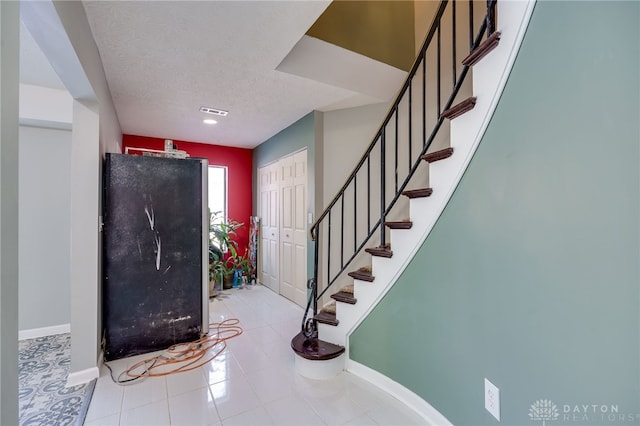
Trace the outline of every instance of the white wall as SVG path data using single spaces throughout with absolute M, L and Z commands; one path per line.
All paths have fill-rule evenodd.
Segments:
M 70 324 L 70 179 L 71 131 L 21 126 L 19 130 L 19 326 L 19 331 Z
M 323 200 L 320 204 L 322 209 L 326 208 L 349 176 L 371 142 L 389 108 L 388 102 L 338 110 L 322 113 L 322 130 L 316 129 L 316 136 L 322 138 L 321 152 L 323 168 L 322 172 L 323 184 L 321 188 Z M 344 223 L 341 222 L 339 203 L 333 212 L 331 233 L 332 265 L 332 276 L 340 266 L 338 259 L 340 251 L 340 240 L 344 243 L 348 253 L 344 260 L 350 256 L 353 245 L 353 189 L 351 188 L 346 195 Z M 357 238 L 362 238 L 366 231 L 366 202 L 359 201 L 358 217 L 360 225 Z M 380 181 L 379 162 L 373 161 L 371 171 L 371 192 L 378 194 Z M 319 233 L 322 246 L 320 254 L 320 264 L 324 264 L 324 257 L 327 250 L 328 236 L 327 219 Z M 366 193 L 367 183 L 363 175 L 359 174 L 358 184 L 359 200 Z M 321 291 L 327 278 L 325 269 L 321 268 L 318 281 Z M 336 289 L 352 281 L 347 277 L 335 283 Z M 364 263 L 356 262 L 357 267 L 364 266 Z M 379 199 L 379 195 L 373 195 L 372 200 Z M 328 296 L 321 303 L 329 301 Z M 351 232 L 342 232 L 343 229 Z M 377 169 L 373 164 L 378 164 Z
M 324 206 L 330 202 L 347 178 L 371 141 L 389 108 L 389 104 L 385 103 L 376 104 L 327 112 L 323 114 L 323 144 L 324 182 L 323 190 Z
M 73 99 L 67 90 L 63 90 L 20 83 L 19 88 L 19 111 L 20 125 L 35 127 L 43 127 L 70 130 L 72 121 L 72 103 Z
M 100 348 L 99 295 L 100 281 L 99 256 L 99 198 L 100 179 L 99 172 L 101 160 L 99 153 L 98 137 L 99 117 L 96 106 L 74 101 L 73 115 L 74 119 L 71 148 L 71 230 L 71 336 L 75 351 L 72 355 L 68 385 L 76 385 L 98 376 L 97 359 Z

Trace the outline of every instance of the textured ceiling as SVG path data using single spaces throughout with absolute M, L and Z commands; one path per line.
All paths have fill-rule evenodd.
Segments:
M 90 1 L 83 2 L 100 55 L 123 133 L 251 148 L 266 140 L 313 110 L 325 111 L 391 100 L 407 72 L 326 42 L 303 35 L 329 5 L 330 0 L 292 1 Z M 59 88 L 61 84 L 28 32 L 22 27 L 21 58 L 21 82 Z M 218 124 L 211 126 L 201 122 L 207 115 L 197 110 L 202 106 L 228 110 L 228 117 L 217 117 Z
M 174 1 L 168 2 L 86 1 L 84 5 L 102 60 L 122 129 L 124 133 L 252 148 L 259 144 L 313 110 L 325 110 L 333 106 L 352 105 L 384 101 L 364 95 L 344 82 L 339 86 L 309 78 L 309 73 L 297 71 L 296 75 L 276 69 L 328 5 L 329 1 Z M 218 118 L 218 124 L 211 126 L 201 123 L 205 115 L 197 111 L 201 105 L 230 111 L 228 116 Z M 351 77 L 354 84 L 358 82 L 360 76 L 355 73 Z

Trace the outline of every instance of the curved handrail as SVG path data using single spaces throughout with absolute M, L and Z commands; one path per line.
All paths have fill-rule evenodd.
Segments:
M 308 282 L 310 293 L 309 298 L 302 322 L 302 331 L 308 338 L 317 335 L 317 325 L 313 318 L 317 313 L 318 302 L 355 258 L 379 228 L 381 245 L 385 245 L 385 236 L 384 221 L 409 183 L 422 161 L 421 157 L 427 152 L 437 135 L 444 121 L 441 113 L 451 107 L 468 73 L 469 65 L 464 65 L 457 74 L 456 65 L 456 1 L 442 0 L 437 10 L 419 53 L 408 75 L 380 126 L 364 153 L 338 192 L 310 228 L 311 237 L 315 244 L 314 275 Z M 341 200 L 341 226 L 344 231 L 344 209 L 346 192 L 353 184 L 354 200 L 354 209 L 356 205 L 357 176 L 367 164 L 367 184 L 370 185 L 370 172 L 372 153 L 376 147 L 380 147 L 381 185 L 380 216 L 373 218 L 374 222 L 372 227 L 370 215 L 367 220 L 368 233 L 358 245 L 356 233 L 357 216 L 354 210 L 354 242 L 353 253 L 344 262 L 344 233 L 341 233 L 340 264 L 339 270 L 332 276 L 331 267 L 331 241 L 332 211 Z M 452 27 L 453 85 L 449 96 L 441 110 L 441 46 L 442 20 L 449 4 L 452 4 Z M 427 139 L 426 130 L 427 113 L 426 102 L 426 83 L 427 53 L 435 40 L 437 52 L 437 107 L 436 122 Z M 408 144 L 410 160 L 410 167 L 404 180 L 398 186 L 398 119 L 400 112 L 400 106 L 407 92 L 410 106 L 408 118 L 409 128 Z M 422 66 L 422 118 L 422 149 L 414 159 L 411 155 L 412 136 L 411 131 L 413 112 L 411 108 L 412 84 Z M 495 7 L 496 0 L 487 0 L 487 9 L 474 37 L 474 25 L 473 0 L 468 1 L 469 20 L 469 48 L 471 52 L 480 45 L 486 32 L 488 36 L 494 31 Z M 395 116 L 395 194 L 389 202 L 385 200 L 385 177 L 386 133 L 389 125 Z M 327 286 L 318 294 L 319 229 L 327 219 Z M 308 315 L 312 309 L 313 317 Z M 368 200 L 369 214 L 371 206 Z
M 414 63 L 398 93 L 394 102 L 390 107 L 383 121 L 369 145 L 349 176 L 320 216 L 315 220 L 310 229 L 311 239 L 315 241 L 315 235 L 313 232 L 316 227 L 326 216 L 339 199 L 349 185 L 354 179 L 357 173 L 369 157 L 380 135 L 393 116 L 395 111 L 417 70 L 421 64 L 429 44 L 437 28 L 436 23 L 440 21 L 445 10 L 448 0 L 443 0 L 440 4 L 436 14 L 432 22 L 429 33 L 426 36 L 421 49 Z

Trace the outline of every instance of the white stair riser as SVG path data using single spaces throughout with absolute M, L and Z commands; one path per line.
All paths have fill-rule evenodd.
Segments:
M 358 280 L 354 280 L 354 297 L 356 297 L 358 305 L 368 305 L 374 302 L 376 297 L 379 292 L 378 287 L 375 282 L 369 282 Z
M 302 376 L 310 379 L 319 380 L 326 379 L 334 377 L 344 370 L 346 361 L 346 356 L 343 352 L 340 356 L 333 359 L 320 361 L 310 360 L 303 358 L 296 354 L 295 357 L 295 371 Z
M 338 325 L 334 326 L 322 323 L 318 323 L 318 334 L 321 339 L 328 342 L 338 345 L 345 346 L 346 344 L 346 337 L 348 330 L 344 327 L 346 327 L 346 321 L 340 321 Z

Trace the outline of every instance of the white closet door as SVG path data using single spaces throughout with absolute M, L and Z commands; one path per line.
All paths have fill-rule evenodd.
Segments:
M 260 281 L 275 292 L 279 292 L 278 277 L 279 255 L 279 191 L 278 170 L 277 165 L 270 165 L 259 169 L 259 212 L 261 219 L 261 230 L 260 234 L 261 242 L 260 269 Z
M 280 236 L 280 265 L 280 293 L 284 296 L 301 306 L 306 306 L 307 291 L 306 287 L 307 263 L 306 251 L 307 243 L 306 211 L 307 199 L 307 164 L 306 151 L 302 151 L 293 155 L 284 158 L 278 162 L 280 174 L 281 217 Z

